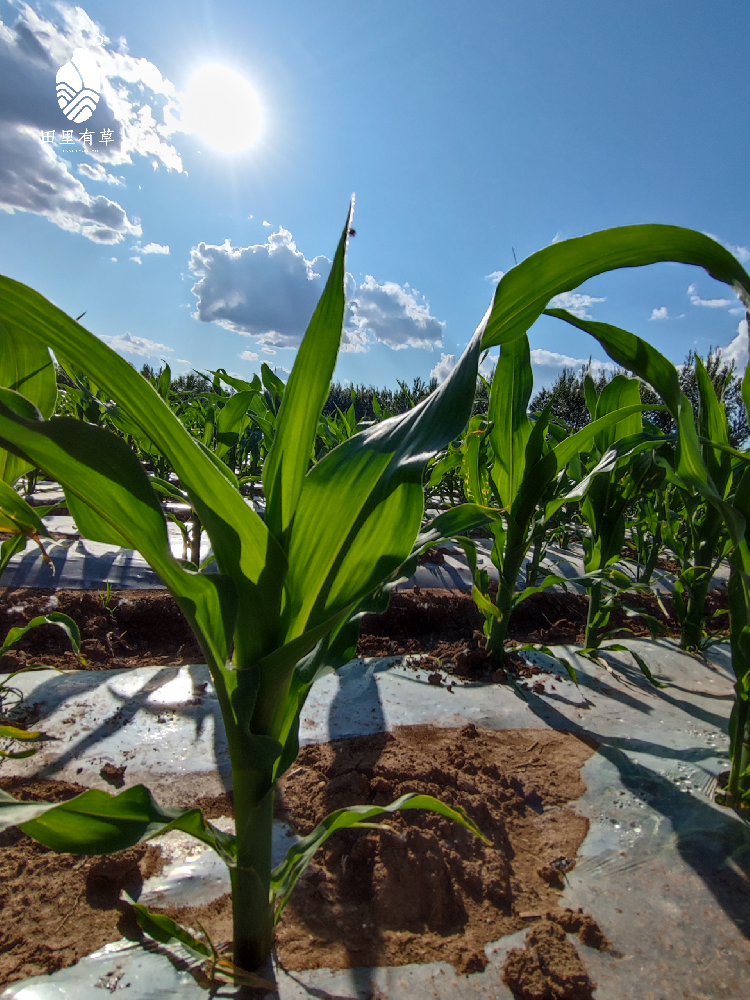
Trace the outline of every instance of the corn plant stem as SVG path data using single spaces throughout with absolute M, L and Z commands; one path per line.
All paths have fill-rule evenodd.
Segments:
M 687 588 L 688 592 L 687 608 L 681 631 L 681 647 L 688 650 L 700 648 L 703 635 L 703 621 L 705 613 L 705 606 L 712 575 L 711 569 L 723 529 L 723 520 L 717 512 L 709 511 L 701 530 L 696 531 L 699 542 L 695 549 L 695 558 L 694 577 Z
M 269 954 L 273 943 L 273 912 L 269 897 L 270 877 L 272 862 L 272 836 L 274 789 L 273 785 L 258 801 L 254 793 L 258 775 L 233 769 L 234 806 L 237 843 L 237 863 L 230 870 L 233 916 L 233 962 L 245 971 L 254 971 L 263 965 Z
M 681 635 L 681 648 L 688 650 L 700 649 L 703 635 L 703 625 L 705 606 L 710 580 L 710 571 L 707 567 L 703 572 L 694 576 L 688 590 L 687 610 L 682 624 Z
M 588 649 L 597 649 L 601 641 L 599 625 L 601 610 L 603 587 L 601 582 L 594 582 L 589 589 L 589 601 L 585 634 L 585 647 Z
M 500 612 L 500 617 L 492 619 L 486 646 L 487 654 L 501 662 L 504 658 L 505 648 L 511 613 L 515 604 L 517 579 L 522 567 L 525 554 L 528 550 L 527 537 L 528 523 L 522 529 L 509 517 L 507 533 L 505 537 L 505 552 L 501 563 L 497 540 L 493 548 L 493 563 L 502 565 L 495 604 Z
M 736 807 L 741 805 L 743 801 L 743 795 L 747 796 L 750 791 L 750 776 L 747 772 L 750 767 L 750 703 L 740 690 L 740 682 L 736 686 L 736 697 L 732 715 L 732 734 L 731 765 L 728 789 L 731 804 Z
M 202 525 L 198 514 L 194 512 L 191 517 L 190 522 L 191 529 L 190 532 L 190 561 L 200 567 L 200 550 L 202 530 Z

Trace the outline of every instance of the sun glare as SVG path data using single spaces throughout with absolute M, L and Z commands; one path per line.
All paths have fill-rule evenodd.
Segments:
M 230 68 L 215 63 L 200 68 L 191 79 L 184 97 L 184 121 L 190 130 L 197 133 L 211 146 L 222 151 L 233 152 L 247 148 L 259 137 L 262 123 L 262 114 L 259 100 L 251 85 L 241 76 Z

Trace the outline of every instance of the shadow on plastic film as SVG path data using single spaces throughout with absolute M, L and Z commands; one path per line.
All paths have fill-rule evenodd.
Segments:
M 214 720 L 214 735 L 215 757 L 220 778 L 226 789 L 230 787 L 228 766 L 223 766 L 226 748 L 222 742 L 224 731 L 217 699 L 212 695 L 206 695 L 202 680 L 196 683 L 195 670 L 199 669 L 194 665 L 190 672 L 194 697 L 189 702 L 181 701 L 155 703 L 151 701 L 154 694 L 179 676 L 181 666 L 163 667 L 155 674 L 134 694 L 123 695 L 110 688 L 109 693 L 119 702 L 119 706 L 82 738 L 70 746 L 58 757 L 30 774 L 30 778 L 49 778 L 133 721 L 141 711 L 157 717 L 168 710 L 182 716 L 189 715 L 196 718 L 195 740 L 200 737 L 206 720 L 210 715 Z M 34 702 L 42 702 L 47 710 L 52 711 L 71 698 L 82 696 L 113 679 L 112 673 L 98 682 L 86 671 L 86 676 L 68 674 L 62 684 L 59 677 L 46 681 L 32 693 Z M 128 674 L 127 669 L 113 675 Z
M 750 828 L 739 819 L 722 812 L 692 795 L 679 790 L 670 780 L 633 761 L 615 744 L 622 744 L 622 740 L 593 732 L 565 717 L 540 697 L 528 692 L 527 702 L 531 710 L 543 721 L 557 731 L 566 731 L 595 740 L 600 744 L 596 752 L 616 767 L 623 785 L 633 795 L 670 821 L 672 832 L 655 835 L 652 842 L 657 849 L 664 846 L 673 835 L 679 856 L 702 880 L 720 907 L 745 937 L 750 938 Z
M 356 676 L 338 674 L 338 689 L 329 707 L 328 718 L 328 733 L 331 741 L 340 740 L 346 731 L 345 721 L 348 708 L 355 700 L 369 707 L 363 728 L 369 737 L 366 748 L 356 762 L 356 770 L 370 780 L 387 743 L 386 720 L 381 700 L 376 673 L 388 670 L 391 664 L 375 661 L 367 665 L 364 675 Z M 369 996 L 376 991 L 373 969 L 358 967 L 358 956 L 351 952 L 347 952 L 352 967 L 349 973 L 356 996 Z M 358 891 L 362 896 L 371 898 L 374 894 L 374 859 L 368 859 L 367 863 L 358 865 Z M 375 923 L 369 930 L 373 947 L 379 956 L 382 939 L 381 928 Z M 345 748 L 343 741 L 333 744 L 334 753 L 333 770 L 338 773 Z M 330 782 L 326 787 L 326 813 L 342 806 L 330 794 Z M 356 833 L 338 833 L 338 837 L 357 837 Z M 339 887 L 339 893 L 343 894 L 343 887 Z M 327 1000 L 330 995 L 321 993 Z
M 649 695 L 657 701 L 664 702 L 677 709 L 708 725 L 723 730 L 726 725 L 726 717 L 712 712 L 691 701 L 674 697 L 670 692 L 675 685 L 670 680 L 667 687 L 658 688 L 650 684 L 637 666 L 616 662 L 614 668 L 626 678 L 628 682 Z M 607 688 L 604 681 L 597 680 L 602 691 L 609 696 L 618 700 L 625 701 L 623 693 L 614 688 Z M 632 706 L 638 710 L 651 712 L 652 708 L 639 708 L 635 701 Z M 586 683 L 583 676 L 579 674 L 579 683 Z M 703 691 L 694 692 L 699 697 L 703 697 Z M 605 654 L 603 658 L 608 659 Z

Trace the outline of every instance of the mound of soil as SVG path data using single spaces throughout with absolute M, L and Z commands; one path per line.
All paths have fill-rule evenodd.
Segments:
M 162 866 L 159 848 L 140 846 L 109 856 L 98 857 L 59 855 L 32 840 L 17 829 L 0 832 L 0 911 L 4 915 L 0 927 L 0 989 L 14 981 L 51 972 L 71 965 L 87 954 L 126 934 L 132 936 L 138 927 L 119 900 L 121 889 L 137 897 L 144 879 L 158 872 Z M 55 781 L 28 781 L 0 778 L 0 788 L 19 799 L 41 799 L 47 801 L 64 801 L 84 791 L 83 787 L 70 783 Z
M 277 930 L 277 951 L 283 967 L 293 970 L 358 967 L 448 961 L 460 972 L 478 972 L 486 966 L 485 944 L 541 918 L 552 919 L 594 947 L 608 947 L 607 940 L 591 916 L 558 908 L 556 904 L 589 823 L 567 805 L 585 790 L 578 771 L 593 749 L 574 735 L 547 731 L 486 731 L 470 725 L 459 731 L 410 726 L 390 734 L 350 739 L 304 748 L 281 784 L 276 814 L 305 836 L 332 810 L 355 804 L 387 804 L 408 791 L 430 794 L 466 811 L 491 842 L 487 846 L 453 821 L 419 810 L 387 816 L 381 831 L 341 830 L 325 844 L 298 883 Z M 231 904 L 228 896 L 201 908 L 169 909 L 170 916 L 188 925 L 204 924 L 215 941 L 231 938 Z M 208 815 L 227 814 L 231 801 L 203 802 Z
M 515 948 L 509 952 L 503 970 L 503 980 L 518 1000 L 591 1000 L 596 984 L 591 981 L 576 949 L 567 939 L 564 930 L 555 922 L 543 919 L 531 929 L 527 935 L 524 948 Z
M 4 638 L 11 627 L 25 625 L 34 617 L 56 611 L 66 614 L 76 622 L 81 634 L 81 650 L 89 670 L 151 665 L 202 663 L 205 659 L 187 621 L 171 595 L 165 590 L 131 590 L 124 592 L 73 590 L 54 591 L 36 588 L 0 588 L 0 635 Z M 42 625 L 28 632 L 0 661 L 0 669 L 12 670 L 26 662 L 38 661 L 63 669 L 73 669 L 79 666 L 64 631 L 53 625 Z
M 73 590 L 55 591 L 32 588 L 0 588 L 0 637 L 4 638 L 11 627 L 24 625 L 34 617 L 55 610 L 69 615 L 79 626 L 87 669 L 103 669 L 204 662 L 204 657 L 183 614 L 166 590 L 114 592 Z M 382 615 L 364 616 L 357 652 L 358 656 L 380 656 L 425 653 L 435 656 L 448 671 L 477 680 L 504 680 L 504 673 L 484 653 L 483 619 L 468 592 L 414 589 L 394 592 L 388 610 Z M 531 597 L 516 608 L 510 620 L 509 644 L 582 644 L 587 612 L 586 596 L 549 590 Z M 44 625 L 31 631 L 0 660 L 0 670 L 14 670 L 28 662 L 41 662 L 58 668 L 75 669 L 79 665 L 63 632 L 53 625 Z M 653 595 L 628 595 L 627 602 L 659 620 L 670 634 L 675 634 L 677 620 L 666 616 Z M 643 619 L 628 617 L 623 608 L 613 610 L 610 627 L 624 630 L 621 635 L 648 636 L 650 630 Z M 707 614 L 728 606 L 725 592 L 716 589 L 708 598 Z M 522 660 L 506 656 L 506 667 L 522 677 L 527 673 Z M 728 627 L 725 615 L 712 623 L 717 632 Z

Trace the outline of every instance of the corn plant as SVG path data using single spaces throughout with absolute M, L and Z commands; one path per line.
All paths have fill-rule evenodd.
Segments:
M 208 576 L 185 567 L 171 555 L 162 508 L 141 463 L 124 441 L 104 429 L 67 417 L 47 418 L 17 390 L 0 388 L 0 441 L 24 462 L 33 461 L 61 483 L 72 515 L 86 537 L 139 550 L 164 580 L 196 633 L 210 669 L 223 716 L 232 767 L 236 835 L 223 834 L 204 821 L 198 809 L 161 809 L 142 785 L 113 796 L 93 789 L 61 805 L 19 803 L 0 795 L 2 824 L 18 824 L 31 836 L 59 851 L 109 853 L 173 827 L 188 832 L 214 847 L 229 866 L 233 894 L 235 966 L 252 971 L 267 958 L 278 914 L 311 852 L 337 828 L 362 824 L 391 810 L 365 806 L 333 814 L 272 874 L 271 841 L 274 788 L 297 754 L 300 713 L 311 684 L 351 647 L 353 622 L 368 606 L 368 599 L 412 555 L 415 539 L 422 546 L 440 538 L 440 532 L 418 538 L 423 514 L 422 472 L 429 458 L 460 433 L 471 411 L 481 333 L 476 333 L 454 373 L 439 390 L 407 412 L 352 436 L 310 468 L 319 415 L 327 396 L 343 330 L 346 223 L 324 291 L 301 346 L 276 418 L 273 442 L 262 472 L 267 505 L 265 522 L 243 501 L 232 468 L 192 437 L 155 388 L 98 339 L 33 291 L 8 279 L 0 279 L 0 311 L 3 343 L 30 342 L 46 359 L 48 350 L 85 370 L 125 416 L 167 458 L 210 538 L 219 572 Z M 480 833 L 468 817 L 426 796 L 408 795 L 391 808 L 429 808 Z
M 488 573 L 477 568 L 476 557 L 467 541 L 462 542 L 469 558 L 475 581 L 473 593 L 476 604 L 485 617 L 486 648 L 489 654 L 501 660 L 504 656 L 508 627 L 512 610 L 524 599 L 564 580 L 556 574 L 548 574 L 538 583 L 518 589 L 519 576 L 532 546 L 538 546 L 557 513 L 570 497 L 555 495 L 555 488 L 569 463 L 598 436 L 624 422 L 644 408 L 640 402 L 610 409 L 578 432 L 558 440 L 559 435 L 550 431 L 548 406 L 532 421 L 527 412 L 533 381 L 528 336 L 523 334 L 503 344 L 491 388 L 488 419 L 473 416 L 465 453 L 467 495 L 476 503 L 486 506 L 495 503 L 501 512 L 491 527 L 494 539 L 490 557 L 498 571 L 499 581 L 496 597 L 492 600 Z M 491 464 L 483 470 L 479 459 L 485 453 Z M 541 548 L 537 548 L 536 558 L 541 559 Z M 488 447 L 483 453 L 484 437 Z
M 654 450 L 665 445 L 664 435 L 644 433 L 641 412 L 636 412 L 596 435 L 590 458 L 591 470 L 568 495 L 568 499 L 581 498 L 581 514 L 589 530 L 583 536 L 584 570 L 589 578 L 586 584 L 589 596 L 584 652 L 593 655 L 613 632 L 607 629 L 616 598 L 626 592 L 646 587 L 614 567 L 621 559 L 626 536 L 626 515 L 629 509 L 663 483 L 666 471 L 655 461 Z M 593 380 L 588 373 L 585 378 L 586 397 L 592 420 L 640 400 L 639 380 L 618 375 L 597 394 Z M 661 628 L 656 621 L 640 612 L 655 631 Z
M 750 481 L 749 454 L 739 452 L 722 442 L 701 435 L 691 405 L 687 397 L 681 390 L 675 367 L 646 342 L 625 330 L 604 323 L 582 320 L 561 309 L 546 312 L 594 335 L 612 359 L 649 383 L 662 398 L 677 426 L 677 442 L 672 480 L 687 492 L 699 495 L 721 516 L 731 539 L 729 595 L 730 611 L 730 641 L 735 682 L 735 700 L 729 725 L 731 765 L 728 785 L 718 796 L 723 803 L 739 810 L 750 809 Z M 733 257 L 716 252 L 711 259 L 697 254 L 688 262 L 701 262 L 713 277 L 731 284 L 746 307 L 750 307 L 750 277 Z M 732 455 L 741 463 L 736 487 L 730 503 L 713 480 L 718 470 L 703 459 L 705 446 L 718 453 Z M 747 371 L 741 385 L 745 406 L 750 400 L 750 380 Z
M 719 565 L 732 548 L 732 542 L 720 511 L 698 494 L 683 488 L 675 481 L 665 497 L 665 543 L 680 563 L 680 572 L 675 584 L 674 605 L 680 625 L 681 643 L 684 649 L 699 650 L 709 642 L 704 623 L 706 599 L 711 580 Z M 730 443 L 726 409 L 700 358 L 696 357 L 694 362 L 698 393 L 697 417 L 703 460 L 719 493 L 724 498 L 730 498 L 734 476 L 732 456 L 726 449 Z M 672 496 L 677 502 L 669 503 Z

